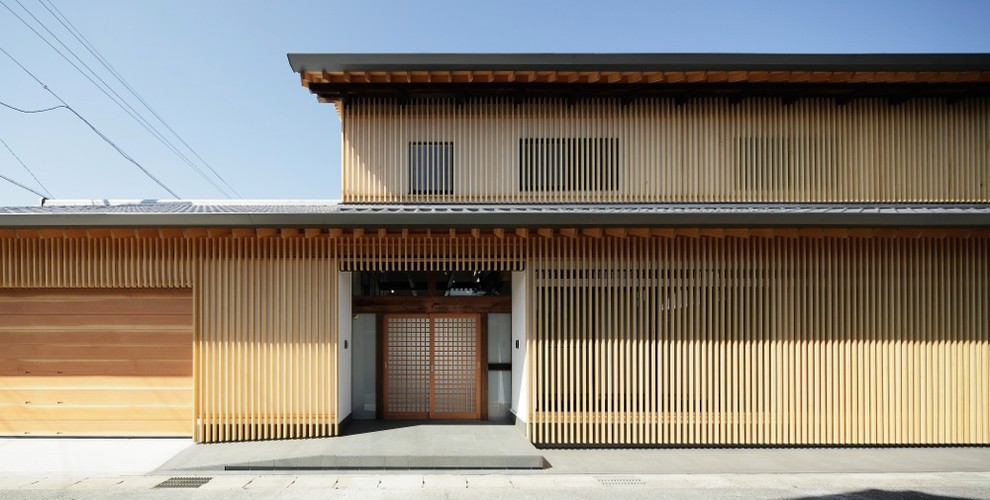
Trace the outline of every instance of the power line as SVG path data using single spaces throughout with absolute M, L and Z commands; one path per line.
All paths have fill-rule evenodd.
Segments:
M 0 101 L 0 105 L 19 112 L 28 114 L 41 113 L 54 110 L 64 108 L 68 107 L 64 105 L 60 105 L 48 108 L 41 109 L 35 110 L 24 110 Z
M 43 35 L 2 0 L 0 0 L 0 5 L 2 5 L 46 44 L 59 55 L 117 106 L 146 130 L 150 134 L 171 151 L 205 180 L 229 199 L 230 195 L 219 186 L 186 157 L 166 138 L 159 132 L 145 119 L 94 71 L 70 48 L 29 10 L 18 0 L 13 0 L 25 11 L 50 35 L 91 73 L 92 77 L 84 71 L 66 55 L 56 47 Z M 100 81 L 103 86 L 96 82 L 93 77 Z
M 47 188 L 34 173 L 21 159 L 5 141 L 1 136 L 0 138 L 0 142 L 21 165 L 48 195 L 48 198 L 54 198 L 51 192 Z
M 62 12 L 52 1 L 38 0 L 41 5 L 92 55 L 149 111 L 205 166 L 238 197 L 242 197 L 212 166 L 170 126 L 109 62 L 100 52 Z
M 42 198 L 47 198 L 45 195 L 29 187 L 1 174 L 0 175 L 0 179 L 6 180 L 8 182 L 12 184 L 28 191 L 32 193 L 37 195 Z
M 156 177 L 142 165 L 130 156 L 99 130 L 52 90 L 8 52 L 0 46 L 0 52 L 2 52 L 41 86 L 60 102 L 72 113 L 83 122 L 122 156 L 140 169 L 143 173 L 175 198 L 180 198 L 177 194 Z

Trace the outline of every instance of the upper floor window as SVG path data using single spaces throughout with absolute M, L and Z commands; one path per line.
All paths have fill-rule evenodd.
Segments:
M 519 178 L 521 191 L 582 191 L 599 190 L 612 191 L 618 189 L 619 153 L 619 143 L 617 138 L 521 138 L 519 146 Z
M 453 194 L 453 157 L 454 147 L 452 142 L 409 142 L 409 164 L 410 194 Z

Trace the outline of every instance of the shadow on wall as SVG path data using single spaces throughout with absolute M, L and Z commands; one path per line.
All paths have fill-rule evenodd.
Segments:
M 886 500 L 916 499 L 919 500 L 932 500 L 936 499 L 945 500 L 968 500 L 968 497 L 960 497 L 937 495 L 930 494 L 922 492 L 909 490 L 905 491 L 893 491 L 873 489 L 837 494 L 833 494 L 817 496 L 810 496 L 794 497 L 790 500 L 842 499 Z

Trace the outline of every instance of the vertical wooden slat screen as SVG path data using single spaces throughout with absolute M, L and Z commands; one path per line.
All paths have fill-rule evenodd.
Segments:
M 985 141 L 990 131 L 990 100 L 975 97 L 951 105 L 940 99 L 915 99 L 893 107 L 884 99 L 860 99 L 838 107 L 832 99 L 803 99 L 786 107 L 779 99 L 752 98 L 732 105 L 727 99 L 703 98 L 679 104 L 672 99 L 643 98 L 626 103 L 610 99 L 584 99 L 572 102 L 562 99 L 475 98 L 462 101 L 422 98 L 399 103 L 392 100 L 352 99 L 343 110 L 343 198 L 348 202 L 851 202 L 990 202 L 990 152 Z M 450 143 L 453 154 L 453 188 L 450 194 L 438 191 L 424 193 L 411 189 L 410 143 Z M 533 146 L 566 142 L 566 149 Z M 437 158 L 435 163 L 448 166 L 447 158 Z
M 437 231 L 436 235 L 431 236 L 343 238 L 339 244 L 340 267 L 345 271 L 420 271 L 451 270 L 516 271 L 524 268 L 526 256 L 526 239 L 507 235 L 502 238 L 489 236 L 479 237 L 456 235 L 452 237 L 445 231 Z
M 337 429 L 337 265 L 334 259 L 335 243 L 328 239 L 264 239 L 228 238 L 207 240 L 196 293 L 197 319 L 197 347 L 195 352 L 197 440 L 204 442 L 335 436 Z
M 193 352 L 195 439 L 200 442 L 336 435 L 336 335 L 337 281 L 336 242 L 328 238 L 0 238 L 0 288 L 137 288 L 192 287 L 195 330 Z
M 572 444 L 801 445 L 820 444 L 990 444 L 990 240 L 984 238 L 896 238 L 726 237 L 540 239 L 533 242 L 530 274 L 529 355 L 532 361 L 530 438 L 537 443 Z
M 161 238 L 148 239 L 138 238 L 0 238 L 0 288 L 89 288 L 188 287 L 192 286 L 197 257 L 195 240 Z

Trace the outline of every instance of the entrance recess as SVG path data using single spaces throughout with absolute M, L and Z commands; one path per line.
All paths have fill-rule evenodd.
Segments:
M 384 400 L 383 417 L 393 419 L 479 419 L 481 414 L 480 314 L 386 314 L 384 318 Z

